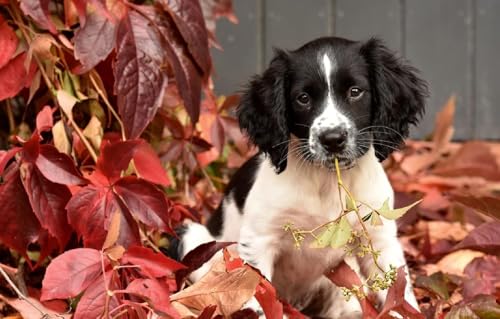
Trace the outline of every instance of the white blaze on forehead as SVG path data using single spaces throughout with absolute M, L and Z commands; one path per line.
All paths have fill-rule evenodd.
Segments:
M 330 56 L 325 52 L 320 59 L 324 74 L 325 79 L 327 84 L 327 89 L 328 91 L 323 112 L 317 117 L 313 123 L 313 126 L 317 128 L 320 131 L 337 126 L 337 125 L 344 124 L 348 127 L 351 127 L 348 119 L 345 115 L 341 113 L 337 106 L 334 95 L 332 91 L 332 87 L 331 78 L 332 73 L 336 67 L 336 62 L 335 58 Z
M 328 86 L 328 90 L 330 94 L 331 86 L 330 79 L 332 68 L 332 62 L 329 57 L 325 52 L 323 55 L 322 61 L 323 69 L 325 76 L 326 81 Z M 333 61 L 334 63 L 336 62 L 334 61 Z

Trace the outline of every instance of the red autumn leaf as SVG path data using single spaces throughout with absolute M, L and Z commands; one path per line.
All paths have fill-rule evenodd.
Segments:
M 205 308 L 197 318 L 198 319 L 212 319 L 213 316 L 217 308 L 217 305 L 210 305 Z
M 256 289 L 255 297 L 261 306 L 267 319 L 279 319 L 283 318 L 283 306 L 279 300 L 277 296 L 276 289 L 272 286 L 270 282 L 263 278 L 262 278 L 259 284 Z
M 396 280 L 393 285 L 389 288 L 384 306 L 377 318 L 391 318 L 388 313 L 391 311 L 397 312 L 399 314 L 404 318 L 415 319 L 425 319 L 425 316 L 420 313 L 415 309 L 404 299 L 406 286 L 406 276 L 404 268 L 400 267 L 397 271 L 397 275 Z
M 325 275 L 336 285 L 340 287 L 345 287 L 351 290 L 355 286 L 363 286 L 361 280 L 354 270 L 346 263 L 343 260 L 340 264 L 326 274 Z M 363 314 L 364 319 L 372 318 L 376 318 L 378 314 L 372 304 L 365 298 L 363 299 L 358 299 L 362 308 Z
M 7 21 L 0 21 L 0 46 L 2 49 L 0 53 L 0 69 L 4 67 L 11 59 L 17 48 L 18 43 L 18 39 L 13 29 L 9 25 Z
M 259 319 L 259 315 L 253 309 L 245 308 L 247 309 L 242 309 L 235 312 L 229 317 L 232 319 Z M 266 319 L 270 317 L 268 317 L 266 316 Z M 284 317 L 279 317 L 282 318 Z
M 43 228 L 47 229 L 50 235 L 58 239 L 59 247 L 62 250 L 68 242 L 71 232 L 68 222 L 65 207 L 71 196 L 69 189 L 64 185 L 54 183 L 45 178 L 33 164 L 29 163 L 23 163 L 20 168 L 22 181 L 34 213 L 38 219 Z
M 449 195 L 451 200 L 472 208 L 480 212 L 500 220 L 500 197 L 494 197 L 488 194 L 483 195 L 479 194 L 470 194 L 459 192 L 453 192 Z
M 87 182 L 81 175 L 71 158 L 66 154 L 59 152 L 53 145 L 40 145 L 39 154 L 35 162 L 37 167 L 46 178 L 55 183 L 70 185 L 77 185 L 86 184 Z
M 120 178 L 121 172 L 127 168 L 134 154 L 136 147 L 142 142 L 139 140 L 128 140 L 126 141 L 120 141 L 113 143 L 104 142 L 101 146 L 101 152 L 96 165 L 98 170 L 109 179 L 110 185 Z
M 44 106 L 41 111 L 37 114 L 36 119 L 36 127 L 38 132 L 50 131 L 53 126 L 53 123 L 52 110 L 50 106 Z
M 170 302 L 168 297 L 170 293 L 167 285 L 155 279 L 136 279 L 130 283 L 126 289 L 126 291 L 132 293 L 143 296 L 148 302 L 152 308 L 171 318 L 181 318 L 177 312 L 172 306 Z
M 135 149 L 134 156 L 133 154 L 134 165 L 140 177 L 150 182 L 161 185 L 166 186 L 170 185 L 170 182 L 162 165 L 156 153 L 149 143 L 140 143 Z
M 26 52 L 18 55 L 14 58 L 2 68 L 0 70 L 0 83 L 3 83 L 0 87 L 0 101 L 9 98 L 16 96 L 26 85 L 29 85 L 30 79 L 30 75 L 26 71 L 26 69 L 24 65 L 26 57 Z M 33 66 L 30 70 L 30 74 L 33 72 L 34 75 L 34 70 Z
M 1 150 L 0 151 L 0 175 L 3 175 L 5 169 L 7 165 L 10 161 L 21 149 L 20 147 L 15 147 L 7 151 Z
M 152 228 L 171 233 L 173 232 L 169 225 L 169 204 L 163 192 L 150 183 L 132 176 L 128 176 L 121 179 L 113 186 L 114 190 L 120 197 L 132 214 L 144 224 Z
M 471 249 L 478 250 L 495 255 L 500 248 L 500 243 L 498 239 L 498 235 L 500 232 L 500 221 L 492 221 L 490 222 L 484 223 L 474 229 L 458 244 L 454 248 L 454 250 L 465 249 Z
M 158 278 L 170 275 L 174 272 L 186 268 L 184 265 L 160 253 L 156 253 L 146 247 L 138 246 L 131 246 L 123 256 L 122 258 L 122 262 L 139 266 L 142 272 L 147 276 L 151 278 Z
M 173 0 L 168 1 L 164 0 L 160 2 L 165 10 L 169 13 L 182 37 L 186 43 L 190 53 L 193 57 L 197 65 L 203 72 L 206 77 L 210 74 L 211 64 L 208 40 L 208 36 L 203 15 L 199 1 L 189 1 Z
M 170 17 L 164 13 L 151 7 L 142 7 L 141 12 L 147 16 L 151 22 L 155 24 L 161 33 L 163 47 L 166 53 L 168 60 L 174 71 L 177 86 L 184 102 L 184 105 L 193 123 L 198 121 L 200 110 L 201 87 L 203 75 L 201 69 L 197 66 L 180 34 L 176 29 L 174 23 Z
M 477 177 L 481 177 L 487 180 L 496 181 L 500 180 L 500 169 L 496 159 L 488 145 L 484 142 L 473 141 L 463 144 L 459 150 L 447 159 L 438 164 L 432 171 L 433 174 L 448 177 L 459 177 L 464 176 Z
M 463 284 L 462 294 L 465 301 L 471 300 L 476 296 L 482 294 L 494 294 L 496 291 L 496 285 L 500 280 L 500 257 L 485 255 L 487 256 L 476 258 L 469 263 L 464 270 L 464 274 L 466 275 L 466 279 Z
M 83 188 L 73 196 L 66 206 L 69 221 L 79 236 L 84 238 L 84 246 L 100 249 L 106 237 L 107 232 L 104 226 L 107 219 L 108 220 L 113 212 L 108 202 L 108 198 L 113 198 L 110 190 L 105 188 L 90 185 Z
M 234 243 L 232 242 L 219 242 L 213 241 L 206 243 L 202 244 L 192 250 L 182 259 L 181 263 L 187 267 L 186 269 L 182 269 L 176 272 L 176 281 L 178 286 L 180 286 L 184 279 L 191 273 L 195 270 L 199 268 L 206 262 L 212 258 L 217 252 L 226 247 Z
M 162 47 L 160 36 L 151 28 L 148 20 L 142 15 L 134 11 L 129 11 L 127 15 L 119 22 L 117 33 L 117 50 L 116 61 L 114 70 L 115 80 L 114 90 L 117 97 L 118 108 L 124 124 L 126 133 L 129 138 L 135 138 L 139 137 L 156 113 L 161 104 L 167 83 L 167 78 L 163 66 L 165 56 Z
M 17 167 L 9 171 L 4 177 L 4 181 L 0 186 L 0 205 L 2 212 L 0 215 L 0 223 L 2 226 L 2 230 L 0 233 L 0 241 L 7 246 L 19 252 L 25 256 L 28 245 L 36 241 L 39 237 L 41 230 L 41 226 L 30 205 L 28 197 L 23 187 L 20 177 L 19 169 Z
M 116 35 L 116 24 L 98 11 L 96 10 L 87 12 L 84 24 L 75 32 L 74 41 L 75 58 L 79 60 L 83 66 L 76 71 L 80 74 L 90 70 L 100 62 L 106 59 L 113 49 L 115 45 Z
M 200 2 L 202 9 L 207 29 L 209 34 L 209 38 L 212 45 L 219 47 L 215 39 L 215 25 L 216 19 L 221 17 L 225 17 L 233 23 L 238 23 L 238 19 L 234 14 L 231 0 L 206 0 Z
M 42 283 L 42 290 L 41 301 L 53 299 L 64 299 L 76 296 L 89 287 L 98 277 L 102 276 L 103 257 L 105 267 L 110 263 L 102 255 L 100 251 L 94 249 L 84 248 L 77 248 L 66 252 L 58 256 L 50 262 L 47 268 L 45 276 Z
M 21 6 L 21 10 L 27 15 L 31 16 L 36 23 L 43 29 L 48 29 L 51 33 L 56 34 L 57 32 L 56 28 L 50 17 L 49 6 L 50 0 L 20 0 Z
M 108 296 L 106 289 L 107 285 L 111 291 L 118 288 L 117 285 L 113 279 L 113 271 L 108 271 L 104 276 L 102 275 L 93 282 L 87 289 L 79 301 L 74 315 L 74 319 L 78 319 L 101 318 L 105 311 L 105 307 L 107 306 L 109 311 L 119 306 L 119 302 L 116 296 Z M 105 302 L 107 297 L 109 297 L 109 304 Z M 106 284 L 104 281 L 104 277 L 106 278 Z

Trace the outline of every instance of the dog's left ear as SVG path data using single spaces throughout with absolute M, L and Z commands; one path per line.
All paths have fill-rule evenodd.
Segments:
M 395 146 L 400 146 L 409 133 L 409 127 L 416 124 L 424 112 L 425 101 L 428 96 L 428 91 L 426 82 L 419 78 L 417 69 L 398 57 L 384 45 L 381 40 L 374 38 L 361 45 L 360 51 L 367 63 L 369 70 L 369 74 L 372 97 L 372 118 L 374 146 L 379 160 L 383 160 L 393 151 Z
M 245 131 L 251 141 L 259 147 L 260 151 L 268 155 L 275 168 L 276 173 L 281 173 L 287 166 L 288 141 L 290 137 L 288 126 L 286 87 L 286 73 L 288 62 L 288 56 L 287 52 L 280 50 L 276 50 L 275 54 L 268 67 L 262 75 L 255 76 L 243 93 L 240 104 L 237 111 L 240 127 Z

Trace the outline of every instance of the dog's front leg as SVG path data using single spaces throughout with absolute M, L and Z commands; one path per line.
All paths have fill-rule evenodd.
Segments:
M 272 278 L 276 251 L 273 245 L 272 238 L 268 235 L 264 235 L 256 229 L 255 230 L 252 226 L 248 227 L 243 226 L 240 235 L 240 239 L 238 243 L 238 251 L 241 258 L 248 263 L 259 270 L 262 275 L 270 282 Z M 254 297 L 243 307 L 253 309 L 259 316 L 259 318 L 264 318 L 264 314 L 262 308 Z
M 415 309 L 419 309 L 412 287 L 407 266 L 402 247 L 397 238 L 397 227 L 395 221 L 382 218 L 383 222 L 383 226 L 374 226 L 366 224 L 367 229 L 373 244 L 375 250 L 380 252 L 380 255 L 377 260 L 378 264 L 386 271 L 389 271 L 391 265 L 397 268 L 401 266 L 404 266 L 406 274 L 407 285 L 405 291 L 405 300 L 411 304 Z M 367 255 L 360 260 L 361 272 L 367 278 L 376 273 L 381 273 L 381 271 L 377 268 L 371 255 Z M 387 290 L 382 290 L 377 293 L 378 301 L 383 305 L 387 295 Z

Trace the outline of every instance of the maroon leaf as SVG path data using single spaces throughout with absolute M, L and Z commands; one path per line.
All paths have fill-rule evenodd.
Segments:
M 225 141 L 224 127 L 221 120 L 219 116 L 218 115 L 215 119 L 211 129 L 211 141 L 210 141 L 216 149 L 217 149 L 219 153 L 222 153 Z
M 40 145 L 39 155 L 35 162 L 37 167 L 44 176 L 49 180 L 55 183 L 70 185 L 77 185 L 86 184 L 87 182 L 81 175 L 71 158 L 67 155 L 58 151 L 53 145 Z
M 100 276 L 102 276 L 102 267 L 103 257 L 100 251 L 94 249 L 84 248 L 79 248 L 70 250 L 57 257 L 48 265 L 45 276 L 42 283 L 42 291 L 41 300 L 60 299 L 64 299 L 76 296 L 86 289 Z M 109 263 L 105 257 L 104 262 L 105 267 Z
M 116 244 L 126 247 L 140 242 L 137 225 L 126 208 L 121 201 L 109 188 L 101 187 L 97 187 L 93 185 L 89 185 L 81 190 L 72 197 L 66 207 L 68 214 L 69 221 L 79 236 L 84 238 L 84 246 L 98 249 L 102 248 L 111 220 L 112 213 L 118 212 L 120 216 L 119 236 Z
M 225 17 L 234 23 L 238 23 L 238 19 L 236 17 L 233 12 L 232 4 L 232 0 L 206 0 L 200 2 L 205 20 L 206 26 L 209 33 L 210 40 L 212 45 L 218 46 L 218 45 L 215 39 L 215 25 L 216 19 L 221 17 Z
M 253 310 L 248 308 L 244 309 L 242 309 L 237 311 L 232 314 L 230 318 L 233 319 L 259 319 L 259 315 Z M 277 318 L 279 317 L 267 317 L 267 315 L 266 314 L 266 319 Z M 283 316 L 278 318 L 283 318 Z
M 208 36 L 201 7 L 198 1 L 162 0 L 160 2 L 164 8 L 170 15 L 187 45 L 190 53 L 193 57 L 198 67 L 202 70 L 204 75 L 207 76 L 210 74 L 211 63 L 208 42 Z
M 404 298 L 405 293 L 406 281 L 406 275 L 403 267 L 399 267 L 397 271 L 397 275 L 395 283 L 389 288 L 385 303 L 382 310 L 377 318 L 392 318 L 389 316 L 389 312 L 392 311 L 399 313 L 403 318 L 420 319 L 425 319 L 425 316 L 420 313 L 409 304 Z
M 345 287 L 351 289 L 355 286 L 363 286 L 361 280 L 354 270 L 346 263 L 343 260 L 338 266 L 331 270 L 325 275 L 336 285 L 340 287 Z M 376 318 L 378 314 L 374 307 L 366 298 L 360 299 L 358 298 L 363 311 L 363 318 Z
M 122 262 L 140 266 L 141 271 L 147 276 L 151 278 L 158 278 L 170 275 L 174 272 L 187 268 L 184 265 L 160 253 L 155 253 L 151 250 L 145 247 L 137 246 L 131 246 L 122 258 Z
M 458 244 L 454 248 L 454 250 L 465 249 L 473 249 L 478 250 L 495 255 L 497 254 L 500 247 L 500 243 L 498 240 L 498 235 L 500 232 L 500 221 L 493 221 L 491 222 L 484 223 L 477 227 L 473 230 Z
M 232 242 L 219 242 L 213 241 L 201 245 L 190 251 L 181 261 L 183 265 L 187 266 L 187 269 L 182 269 L 176 272 L 176 282 L 179 287 L 185 278 L 192 272 L 200 267 L 206 262 L 212 258 L 218 251 L 234 243 Z
M 153 149 L 150 144 L 146 143 L 140 143 L 135 149 L 133 157 L 135 167 L 139 176 L 146 180 L 156 184 L 167 186 L 171 184 L 162 165 L 156 153 Z
M 29 140 L 23 145 L 22 156 L 23 162 L 34 163 L 36 163 L 35 162 L 39 155 L 40 149 L 40 138 L 39 134 L 33 134 Z
M 0 69 L 4 67 L 11 59 L 15 52 L 17 48 L 18 43 L 18 39 L 13 29 L 9 26 L 8 22 L 0 19 L 0 46 L 2 49 L 0 53 Z
M 108 312 L 113 309 L 120 305 L 116 296 L 109 296 L 106 290 L 107 285 L 111 291 L 117 288 L 117 284 L 113 280 L 113 271 L 109 271 L 105 274 L 106 284 L 104 281 L 104 277 L 102 275 L 89 286 L 79 301 L 74 315 L 74 319 L 78 319 L 101 318 L 105 311 L 105 307 L 108 306 Z M 109 298 L 109 304 L 106 303 L 106 298 Z
M 65 207 L 71 196 L 69 189 L 64 185 L 54 183 L 45 178 L 33 164 L 24 162 L 21 166 L 21 173 L 22 181 L 32 207 L 33 211 L 38 219 L 43 228 L 47 229 L 52 236 L 57 238 L 60 249 L 64 248 L 69 239 L 71 232 L 68 222 Z
M 21 89 L 26 85 L 29 79 L 26 69 L 24 65 L 26 56 L 26 52 L 18 55 L 0 69 L 0 83 L 3 83 L 0 87 L 0 101 L 9 98 L 13 97 L 18 94 Z
M 500 282 L 500 258 L 493 256 L 488 256 L 476 258 L 467 265 L 464 272 L 468 278 L 464 281 L 462 295 L 463 293 L 464 300 L 468 301 L 480 294 L 494 294 L 496 290 L 495 284 Z
M 16 168 L 8 173 L 4 178 L 4 182 L 0 186 L 0 205 L 2 212 L 0 215 L 0 223 L 2 226 L 2 230 L 0 233 L 0 241 L 7 246 L 19 252 L 27 258 L 26 251 L 29 244 L 35 242 L 39 237 L 41 226 L 38 220 L 34 214 L 30 205 L 28 197 L 23 187 L 20 177 L 19 169 Z
M 170 293 L 167 285 L 155 279 L 136 279 L 129 284 L 126 290 L 129 292 L 143 296 L 148 302 L 152 308 L 171 318 L 181 318 L 177 312 L 172 306 L 170 302 L 168 297 Z
M 212 319 L 213 316 L 217 308 L 217 305 L 210 305 L 205 308 L 197 318 L 198 319 Z
M 146 225 L 152 228 L 171 233 L 173 232 L 169 225 L 170 218 L 168 213 L 169 209 L 169 205 L 163 192 L 150 183 L 132 176 L 121 178 L 114 186 L 114 190 L 121 198 L 127 207 L 133 215 Z
M 490 216 L 500 220 L 500 197 L 495 197 L 488 195 L 469 194 L 465 194 L 461 192 L 454 192 L 450 194 L 450 199 L 472 208 L 482 213 Z
M 129 140 L 125 141 L 120 141 L 113 143 L 104 143 L 101 146 L 101 153 L 96 165 L 98 170 L 105 176 L 108 178 L 111 184 L 120 178 L 121 172 L 127 168 L 134 154 L 136 147 L 142 142 L 139 140 Z
M 162 12 L 152 7 L 142 7 L 141 12 L 147 16 L 151 22 L 156 25 L 162 36 L 162 43 L 167 55 L 169 62 L 173 68 L 178 88 L 181 95 L 184 101 L 185 107 L 193 123 L 198 121 L 200 110 L 200 102 L 202 78 L 202 72 L 195 63 L 182 37 L 175 27 L 174 23 L 171 18 Z
M 113 50 L 116 38 L 116 23 L 112 21 L 98 11 L 88 11 L 85 20 L 85 24 L 76 31 L 74 39 L 75 45 L 75 57 L 82 62 L 82 68 L 78 69 L 77 73 L 85 73 L 94 67 L 100 62 L 106 59 L 112 50 Z
M 165 58 L 160 37 L 150 25 L 149 21 L 140 14 L 134 11 L 130 12 L 119 22 L 117 34 L 117 53 L 114 71 L 115 79 L 115 93 L 117 97 L 119 112 L 125 126 L 126 133 L 129 138 L 135 138 L 139 137 L 156 113 L 161 104 L 167 83 L 167 78 L 163 66 Z
M 36 23 L 43 29 L 48 29 L 51 33 L 56 34 L 57 32 L 56 28 L 54 24 L 50 18 L 49 7 L 50 0 L 20 0 L 21 6 L 22 11 L 27 15 L 31 16 Z
M 7 151 L 1 150 L 0 151 L 0 175 L 3 175 L 5 168 L 10 161 L 21 149 L 22 148 L 16 147 L 15 147 Z
M 500 317 L 500 306 L 496 301 L 494 296 L 479 295 L 471 301 L 467 303 L 453 306 L 450 311 L 445 318 L 448 319 L 474 319 L 478 318 L 491 319 Z
M 39 132 L 50 131 L 53 126 L 52 109 L 48 106 L 44 106 L 41 111 L 37 114 L 36 121 L 36 127 L 38 131 Z

